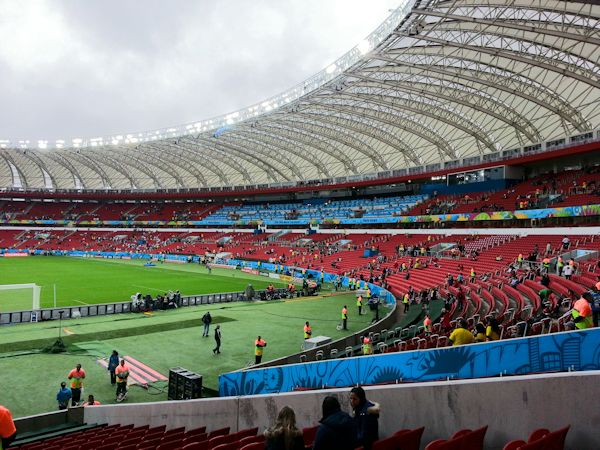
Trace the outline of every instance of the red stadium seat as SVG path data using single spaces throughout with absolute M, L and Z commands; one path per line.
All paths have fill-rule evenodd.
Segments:
M 395 433 L 397 447 L 401 448 L 403 450 L 420 450 L 420 445 L 421 439 L 424 431 L 424 427 L 412 430 L 401 430 Z
M 230 430 L 230 427 L 226 427 L 222 428 L 209 432 L 208 437 L 209 440 L 215 437 L 220 436 L 228 435 Z

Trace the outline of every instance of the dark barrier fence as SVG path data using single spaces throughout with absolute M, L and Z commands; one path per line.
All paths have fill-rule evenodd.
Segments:
M 126 302 L 121 302 L 102 304 L 95 304 L 41 309 L 36 311 L 30 310 L 0 313 L 0 325 L 4 325 L 24 323 L 29 323 L 33 321 L 59 320 L 62 312 L 62 319 L 68 319 L 82 317 L 90 317 L 135 312 L 139 312 L 133 306 L 131 301 Z M 222 293 L 186 296 L 182 296 L 180 304 L 181 307 L 193 306 L 209 304 L 233 302 L 247 300 L 243 292 L 231 292 L 229 293 Z M 276 293 L 281 294 L 285 292 L 285 289 L 275 289 Z M 260 294 L 267 291 L 256 291 L 256 298 L 260 298 Z

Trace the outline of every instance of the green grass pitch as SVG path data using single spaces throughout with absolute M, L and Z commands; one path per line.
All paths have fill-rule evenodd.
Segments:
M 203 375 L 205 386 L 216 391 L 218 387 L 218 375 L 245 367 L 253 360 L 254 340 L 259 333 L 269 342 L 262 360 L 267 361 L 298 352 L 303 341 L 303 325 L 306 320 L 311 321 L 314 336 L 323 335 L 337 339 L 365 328 L 373 318 L 372 312 L 357 317 L 354 294 L 345 293 L 335 295 L 325 292 L 323 296 L 271 302 L 245 302 L 207 305 L 155 312 L 152 316 L 136 313 L 65 320 L 60 328 L 57 321 L 0 327 L 0 371 L 3 380 L 19 380 L 8 389 L 0 389 L 0 403 L 10 408 L 16 417 L 56 410 L 55 396 L 60 383 L 78 362 L 87 372 L 84 395 L 94 394 L 101 403 L 114 403 L 116 390 L 110 385 L 108 373 L 96 362 L 99 357 L 107 357 L 114 348 L 122 355 L 129 355 L 167 376 L 169 368 L 180 366 Z M 225 269 L 214 269 L 211 276 L 199 265 L 166 263 L 152 268 L 143 267 L 141 262 L 50 257 L 0 260 L 2 284 L 33 282 L 42 285 L 42 304 L 48 307 L 52 302 L 52 284 L 57 283 L 59 304 L 94 303 L 128 299 L 135 291 L 159 293 L 169 289 L 180 289 L 184 295 L 242 290 L 250 282 L 256 287 L 265 287 L 271 280 Z M 147 390 L 134 386 L 130 389 L 128 403 L 166 400 L 166 383 L 159 383 Z M 40 353 L 41 349 L 55 341 L 60 331 L 67 344 L 69 352 L 57 354 Z M 216 323 L 221 324 L 223 337 L 222 355 L 213 355 L 214 340 L 212 335 Z M 202 338 L 201 316 L 209 310 L 214 319 L 210 338 Z M 349 331 L 337 331 L 343 304 L 349 307 Z
M 127 301 L 137 292 L 153 295 L 163 294 L 169 290 L 178 290 L 185 295 L 243 291 L 249 282 L 256 288 L 265 288 L 271 280 L 275 286 L 284 286 L 283 283 L 238 271 L 214 268 L 210 275 L 206 267 L 195 264 L 158 263 L 156 267 L 145 267 L 143 260 L 122 260 L 35 256 L 20 258 L 0 258 L 0 284 L 36 283 L 42 287 L 40 304 L 44 308 L 52 307 L 54 300 L 54 285 L 56 285 L 57 307 Z M 30 289 L 16 292 L 0 290 L 0 311 L 15 311 L 31 309 L 32 295 Z

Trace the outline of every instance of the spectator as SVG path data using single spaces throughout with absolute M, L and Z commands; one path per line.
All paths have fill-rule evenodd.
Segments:
M 545 255 L 546 256 L 551 255 L 552 253 L 552 247 L 550 242 L 548 242 L 546 246 Z
M 117 367 L 119 364 L 119 356 L 117 351 L 115 350 L 114 349 L 109 359 L 107 370 L 109 371 L 111 379 L 111 384 L 114 386 L 116 383 L 116 378 L 115 371 Z
M 336 397 L 328 396 L 323 400 L 322 407 L 322 412 L 323 416 L 320 421 L 320 425 L 317 431 L 313 446 L 313 450 L 328 450 L 332 449 L 341 450 L 352 450 L 359 444 L 356 444 L 356 432 L 353 419 L 346 413 L 342 411 L 340 404 Z
M 570 245 L 570 240 L 566 235 L 562 240 L 563 250 L 568 250 Z
M 72 393 L 70 389 L 66 387 L 66 382 L 61 382 L 60 388 L 56 396 L 56 399 L 58 403 L 58 409 L 63 410 L 67 409 L 70 401 L 72 397 Z
M 245 295 L 246 299 L 251 301 L 253 300 L 255 295 L 255 291 L 252 285 L 253 284 L 248 284 L 248 285 L 245 290 Z
M 83 387 L 83 380 L 85 379 L 86 375 L 85 371 L 82 368 L 81 364 L 77 364 L 75 369 L 74 369 L 69 373 L 68 378 L 71 382 L 72 402 L 74 406 L 80 402 L 81 398 L 81 394 Z
M 379 439 L 378 428 L 378 421 L 380 413 L 380 408 L 379 404 L 368 401 L 363 387 L 355 387 L 351 389 L 350 398 L 350 402 L 352 406 L 354 414 L 354 420 L 357 436 L 356 446 L 361 446 L 366 450 L 370 450 L 373 443 Z
M 474 339 L 473 335 L 467 328 L 467 323 L 464 318 L 460 318 L 457 324 L 457 328 L 453 331 L 449 337 L 450 344 L 453 346 L 458 346 L 473 343 Z
M 203 316 L 202 318 L 203 326 L 203 337 L 208 337 L 209 335 L 209 328 L 212 321 L 212 316 L 211 318 L 210 312 L 206 312 Z
M 562 272 L 564 276 L 567 280 L 570 280 L 572 276 L 573 272 L 573 266 L 569 264 L 568 264 L 564 266 Z
M 488 325 L 486 328 L 486 337 L 488 341 L 495 341 L 500 339 L 501 330 L 500 329 L 497 319 L 493 317 L 491 317 L 488 321 Z
M 475 333 L 476 331 L 475 338 L 475 342 L 486 342 L 486 329 L 483 323 L 479 322 L 475 325 Z
M 84 407 L 89 406 L 97 406 L 102 404 L 98 401 L 96 401 L 93 395 L 89 395 L 88 397 L 88 401 L 84 403 L 83 404 Z
M 267 429 L 264 433 L 266 440 L 265 450 L 304 450 L 303 432 L 296 427 L 296 419 L 294 411 L 289 406 L 284 406 L 279 413 L 275 425 Z
M 7 408 L 0 404 L 0 449 L 8 447 L 14 440 L 16 436 L 16 429 L 11 412 Z

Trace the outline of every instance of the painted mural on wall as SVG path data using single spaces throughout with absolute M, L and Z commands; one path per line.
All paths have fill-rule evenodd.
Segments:
M 509 375 L 576 370 L 600 370 L 600 329 L 582 330 L 533 337 L 447 348 L 393 353 L 381 355 L 330 360 L 223 374 L 219 378 L 220 396 L 235 396 L 293 391 L 298 388 L 343 387 L 358 384 L 374 384 L 401 381 L 415 382 L 462 378 L 473 378 L 497 376 L 501 374 Z
M 316 224 L 341 225 L 362 224 L 362 225 L 375 224 L 438 222 L 489 221 L 496 221 L 518 219 L 540 219 L 558 217 L 575 217 L 600 215 L 600 205 L 583 205 L 578 206 L 524 210 L 471 213 L 432 215 L 398 216 L 391 216 L 383 218 L 345 218 L 341 219 L 329 218 L 308 220 L 304 219 L 269 220 L 237 220 L 211 219 L 209 217 L 199 221 L 128 221 L 106 220 L 79 221 L 59 220 L 0 220 L 0 224 L 23 225 L 90 226 L 124 226 L 128 227 L 139 226 L 167 226 L 182 227 L 205 226 L 251 226 L 266 225 L 270 226 L 293 225 L 305 226 L 307 223 Z

